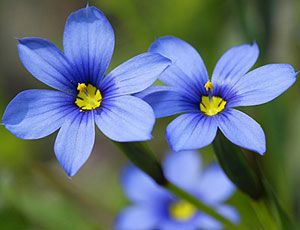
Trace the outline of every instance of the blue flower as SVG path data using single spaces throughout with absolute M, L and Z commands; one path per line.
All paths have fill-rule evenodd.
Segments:
M 127 196 L 133 204 L 122 211 L 116 221 L 116 230 L 142 229 L 145 230 L 151 229 L 170 230 L 192 230 L 201 228 L 206 229 L 219 229 L 223 226 L 216 220 L 204 213 L 200 212 L 191 204 L 174 196 L 162 187 L 158 186 L 151 178 L 134 166 L 126 167 L 122 176 L 122 185 Z M 239 222 L 239 216 L 234 208 L 224 203 L 233 193 L 236 190 L 234 186 L 225 175 L 220 167 L 214 163 L 210 164 L 204 171 L 201 165 L 201 157 L 195 152 L 178 152 L 169 154 L 164 162 L 163 166 L 167 179 L 195 196 L 213 208 L 222 215 L 235 223 Z
M 158 76 L 168 65 L 170 61 L 158 54 L 150 53 L 144 53 L 129 60 L 113 70 L 106 77 L 105 75 L 113 53 L 114 45 L 114 32 L 109 22 L 103 13 L 94 7 L 87 7 L 70 14 L 65 27 L 63 43 L 64 53 L 60 51 L 57 47 L 48 41 L 40 38 L 27 38 L 19 39 L 18 49 L 21 61 L 27 70 L 36 78 L 56 90 L 26 90 L 16 96 L 7 107 L 3 117 L 3 122 L 6 128 L 16 136 L 25 139 L 37 139 L 47 136 L 59 129 L 54 148 L 57 158 L 69 176 L 73 176 L 85 162 L 88 158 L 93 148 L 95 136 L 95 123 L 104 134 L 112 140 L 121 142 L 142 141 L 150 139 L 155 117 L 152 108 L 139 98 L 131 95 L 147 88 L 156 80 Z
M 260 125 L 246 114 L 235 109 L 233 107 L 258 105 L 271 101 L 285 91 L 295 82 L 297 74 L 289 64 L 269 64 L 248 72 L 258 58 L 259 50 L 257 44 L 236 46 L 228 50 L 217 63 L 210 80 L 205 66 L 200 56 L 192 46 L 177 38 L 168 36 L 159 39 L 151 45 L 150 51 L 161 54 L 172 60 L 172 65 L 160 75 L 160 79 L 166 86 L 151 87 L 138 95 L 152 106 L 157 118 L 183 113 L 167 126 L 167 138 L 171 148 L 175 151 L 198 149 L 208 145 L 213 141 L 219 128 L 231 142 L 239 146 L 256 152 L 263 155 L 266 150 L 265 135 Z

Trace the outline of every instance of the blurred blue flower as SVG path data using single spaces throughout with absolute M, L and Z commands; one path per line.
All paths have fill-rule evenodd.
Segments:
M 168 86 L 151 87 L 138 95 L 152 106 L 157 118 L 168 116 L 175 114 L 184 113 L 170 123 L 167 129 L 167 139 L 172 149 L 176 151 L 198 149 L 210 144 L 214 140 L 218 127 L 228 139 L 235 144 L 244 148 L 264 154 L 266 150 L 265 135 L 260 125 L 247 115 L 234 109 L 232 107 L 258 105 L 268 102 L 280 95 L 294 83 L 297 75 L 291 65 L 285 64 L 271 64 L 263 66 L 247 73 L 257 60 L 259 53 L 258 47 L 255 43 L 251 45 L 242 45 L 231 48 L 218 61 L 213 72 L 210 82 L 206 68 L 200 56 L 192 46 L 178 38 L 167 36 L 159 39 L 151 45 L 150 51 L 161 54 L 172 60 L 172 65 L 160 75 L 160 80 Z
M 122 211 L 116 221 L 116 229 L 121 230 L 138 229 L 149 230 L 147 229 L 173 230 L 216 229 L 221 229 L 222 225 L 218 221 L 199 211 L 191 204 L 174 196 L 162 187 L 158 186 L 151 178 L 134 166 L 126 167 L 122 176 L 122 185 L 127 196 L 133 204 Z M 169 154 L 164 162 L 164 171 L 168 180 L 195 196 L 213 208 L 222 215 L 235 223 L 239 223 L 239 216 L 234 208 L 223 203 L 235 192 L 235 187 L 225 175 L 222 170 L 217 164 L 213 163 L 203 170 L 201 163 L 201 159 L 196 152 L 179 152 Z
M 160 73 L 166 68 L 170 61 L 158 54 L 146 53 L 139 55 L 122 64 L 104 77 L 112 56 L 114 47 L 114 32 L 109 22 L 103 13 L 94 7 L 87 7 L 70 14 L 65 27 L 63 43 L 64 53 L 60 51 L 57 47 L 48 41 L 40 38 L 27 38 L 19 39 L 18 47 L 20 58 L 24 66 L 34 77 L 58 91 L 50 90 L 27 90 L 17 95 L 7 107 L 3 117 L 3 122 L 6 128 L 19 138 L 28 139 L 37 139 L 47 136 L 60 128 L 54 147 L 57 158 L 69 176 L 73 176 L 85 162 L 91 153 L 94 144 L 95 134 L 95 122 L 101 131 L 110 139 L 121 142 L 142 141 L 150 139 L 155 119 L 152 108 L 139 98 L 131 95 L 147 88 L 155 81 Z

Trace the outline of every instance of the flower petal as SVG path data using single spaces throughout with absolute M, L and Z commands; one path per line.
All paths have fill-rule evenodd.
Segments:
M 156 184 L 151 177 L 150 177 L 143 172 L 139 169 L 133 166 L 130 166 L 125 168 L 122 174 L 122 186 L 124 190 L 126 195 L 132 202 L 137 202 L 150 203 L 161 201 L 169 197 L 169 193 L 161 187 Z
M 220 59 L 217 63 L 213 72 L 212 79 L 213 84 L 219 85 L 223 85 L 229 82 L 233 84 L 241 78 L 244 74 L 248 72 L 250 68 L 254 65 L 257 59 L 259 54 L 259 50 L 257 44 L 255 43 L 251 45 L 246 44 L 234 47 L 228 50 Z
M 155 122 L 155 118 L 154 113 L 152 109 L 147 103 L 140 99 L 136 97 L 132 96 L 122 96 L 118 97 L 115 97 L 104 100 L 101 105 L 101 109 L 95 118 L 96 123 L 99 128 L 106 136 L 115 141 L 121 142 L 142 141 L 151 139 L 151 133 Z
M 185 221 L 177 221 L 170 218 L 165 218 L 162 222 L 159 227 L 160 227 L 159 230 L 193 230 L 198 229 L 197 223 L 194 219 L 193 217 L 192 219 Z
M 92 112 L 83 112 L 75 111 L 69 114 L 68 119 L 64 123 L 61 128 L 56 139 L 54 148 L 56 156 L 58 160 L 63 167 L 66 172 L 69 176 L 74 176 L 77 172 L 87 160 L 92 150 L 94 143 L 95 137 L 94 116 Z
M 215 219 L 208 215 L 204 213 L 200 213 L 197 217 L 197 219 L 196 221 L 199 227 L 201 227 L 201 229 L 223 229 L 223 227 L 221 223 Z M 237 224 L 240 222 L 240 218 L 239 214 L 235 208 L 231 206 L 227 205 L 221 205 L 217 207 L 215 207 L 215 208 L 218 213 L 226 218 L 232 222 L 232 223 Z
M 24 38 L 19 40 L 18 49 L 20 58 L 25 68 L 36 78 L 46 84 L 54 88 L 62 91 L 67 93 L 76 90 L 77 83 L 74 81 L 76 74 L 72 68 L 72 66 L 61 51 L 54 45 L 48 41 L 40 38 Z
M 177 152 L 169 154 L 164 162 L 163 166 L 165 175 L 168 180 L 172 182 L 178 186 L 187 190 L 194 189 L 195 183 L 199 177 L 201 173 L 201 160 L 200 156 L 197 152 L 189 151 L 184 151 L 180 152 Z
M 193 113 L 189 114 L 185 114 L 181 115 L 169 124 L 167 128 L 167 139 L 171 147 L 174 151 L 189 150 L 198 149 L 208 145 L 212 142 L 216 134 L 217 130 L 217 124 L 213 118 L 204 116 L 200 113 Z
M 251 150 L 256 152 L 262 155 L 266 152 L 266 142 L 264 133 L 260 125 L 249 116 L 237 110 L 230 109 L 223 113 L 218 116 L 218 125 L 221 130 L 226 137 L 233 143 L 243 148 Z
M 201 99 L 201 95 L 205 94 L 204 84 L 200 84 L 192 81 L 196 79 L 191 80 L 180 68 L 175 65 L 171 65 L 160 75 L 159 80 L 161 80 L 168 86 L 170 86 L 176 90 L 179 94 L 183 95 L 189 99 L 191 101 L 199 104 Z
M 116 68 L 110 73 L 104 79 L 100 87 L 107 97 L 112 96 L 126 95 L 135 93 L 140 92 L 145 89 L 152 85 L 157 79 L 160 74 L 167 68 L 170 63 L 168 59 L 158 54 L 150 53 L 144 53 L 130 59 Z
M 216 208 L 217 212 L 228 219 L 232 222 L 236 224 L 238 224 L 240 221 L 240 216 L 238 212 L 234 207 L 227 205 L 221 205 Z
M 232 183 L 227 177 L 224 173 L 220 166 L 214 163 L 207 167 L 200 178 L 198 179 L 197 188 L 198 193 L 203 200 L 208 204 L 216 205 L 217 204 L 225 201 L 232 195 L 235 190 L 235 186 Z
M 154 208 L 148 205 L 134 205 L 123 210 L 116 220 L 115 227 L 116 230 L 125 230 L 138 229 L 142 230 L 151 229 L 155 229 L 159 226 L 157 225 L 159 222 L 161 217 L 161 213 L 159 212 Z
M 189 79 L 191 81 L 196 85 L 200 86 L 205 84 L 208 80 L 208 76 L 207 71 L 202 59 L 199 54 L 191 45 L 184 41 L 178 38 L 171 36 L 165 36 L 155 41 L 151 46 L 148 51 L 158 53 L 172 60 L 172 63 L 181 69 Z M 163 74 L 159 79 L 166 83 L 167 82 L 172 81 L 172 79 L 168 79 L 166 75 Z
M 78 70 L 81 76 L 83 83 L 87 83 L 91 82 L 96 86 L 99 79 L 101 79 L 106 71 L 111 59 L 113 53 L 115 40 L 114 37 L 114 32 L 109 22 L 103 13 L 95 7 L 86 7 L 71 14 L 67 20 L 64 33 L 64 50 L 66 55 Z
M 2 121 L 6 128 L 16 136 L 23 139 L 38 139 L 49 135 L 61 127 L 68 112 L 72 111 L 72 107 L 73 97 L 60 92 L 49 90 L 28 90 L 20 93 L 11 101 L 7 107 L 3 116 Z
M 193 102 L 188 98 L 180 94 L 175 90 L 165 86 L 154 86 L 147 89 L 136 95 L 148 103 L 153 108 L 156 118 L 159 118 L 185 112 L 195 112 L 199 111 L 199 105 Z
M 296 80 L 296 73 L 291 65 L 285 64 L 269 64 L 256 69 L 250 72 L 240 79 L 231 90 L 232 94 L 231 98 L 228 102 L 228 106 L 244 106 L 257 105 L 265 103 L 272 100 L 281 94 L 291 86 Z
M 223 229 L 223 227 L 221 223 L 215 219 L 208 215 L 204 213 L 200 213 L 197 217 L 196 221 L 198 226 L 201 228 L 199 229 L 212 229 L 219 230 Z
M 199 227 L 201 227 L 201 229 L 223 229 L 223 227 L 221 223 L 215 219 L 208 215 L 204 213 L 200 213 L 197 217 L 197 220 L 196 220 Z M 238 224 L 240 220 L 239 214 L 238 213 L 235 208 L 232 207 L 227 205 L 220 205 L 222 206 L 215 207 L 216 211 L 223 216 L 232 222 L 236 224 Z

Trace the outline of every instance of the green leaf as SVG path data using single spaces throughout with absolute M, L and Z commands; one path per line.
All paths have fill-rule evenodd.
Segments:
M 233 183 L 242 191 L 254 199 L 258 199 L 262 197 L 263 193 L 263 188 L 260 180 L 258 175 L 255 171 L 255 168 L 251 165 L 247 158 L 246 153 L 241 150 L 240 148 L 233 144 L 219 131 L 217 135 L 213 144 L 214 149 L 221 166 L 226 174 Z
M 166 184 L 166 180 L 163 174 L 163 172 L 160 164 L 151 150 L 144 142 L 125 142 L 121 143 L 117 142 L 114 142 L 131 161 L 138 167 L 155 180 L 157 184 L 162 185 Z

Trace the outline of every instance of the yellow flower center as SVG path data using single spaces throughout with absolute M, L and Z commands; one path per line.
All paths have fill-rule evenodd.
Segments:
M 200 105 L 200 109 L 205 115 L 209 116 L 213 116 L 219 113 L 224 110 L 227 102 L 220 97 L 214 96 L 211 95 L 211 92 L 214 87 L 211 81 L 207 81 L 207 82 L 204 86 L 209 95 L 207 96 L 202 96 Z
M 189 219 L 194 216 L 197 210 L 193 205 L 188 202 L 184 201 L 185 200 L 181 200 L 177 202 L 172 204 L 169 209 L 170 215 L 176 220 L 181 221 L 185 221 Z
M 77 97 L 75 101 L 75 104 L 80 108 L 80 112 L 90 110 L 96 109 L 96 108 L 100 107 L 102 99 L 102 96 L 99 89 L 90 84 L 87 85 L 83 83 L 78 83 L 78 87 L 77 88 L 78 92 Z
M 200 104 L 200 109 L 205 115 L 209 116 L 213 116 L 219 113 L 224 110 L 225 106 L 227 102 L 220 97 L 216 97 L 214 96 L 210 98 L 207 96 L 202 96 L 202 100 Z

